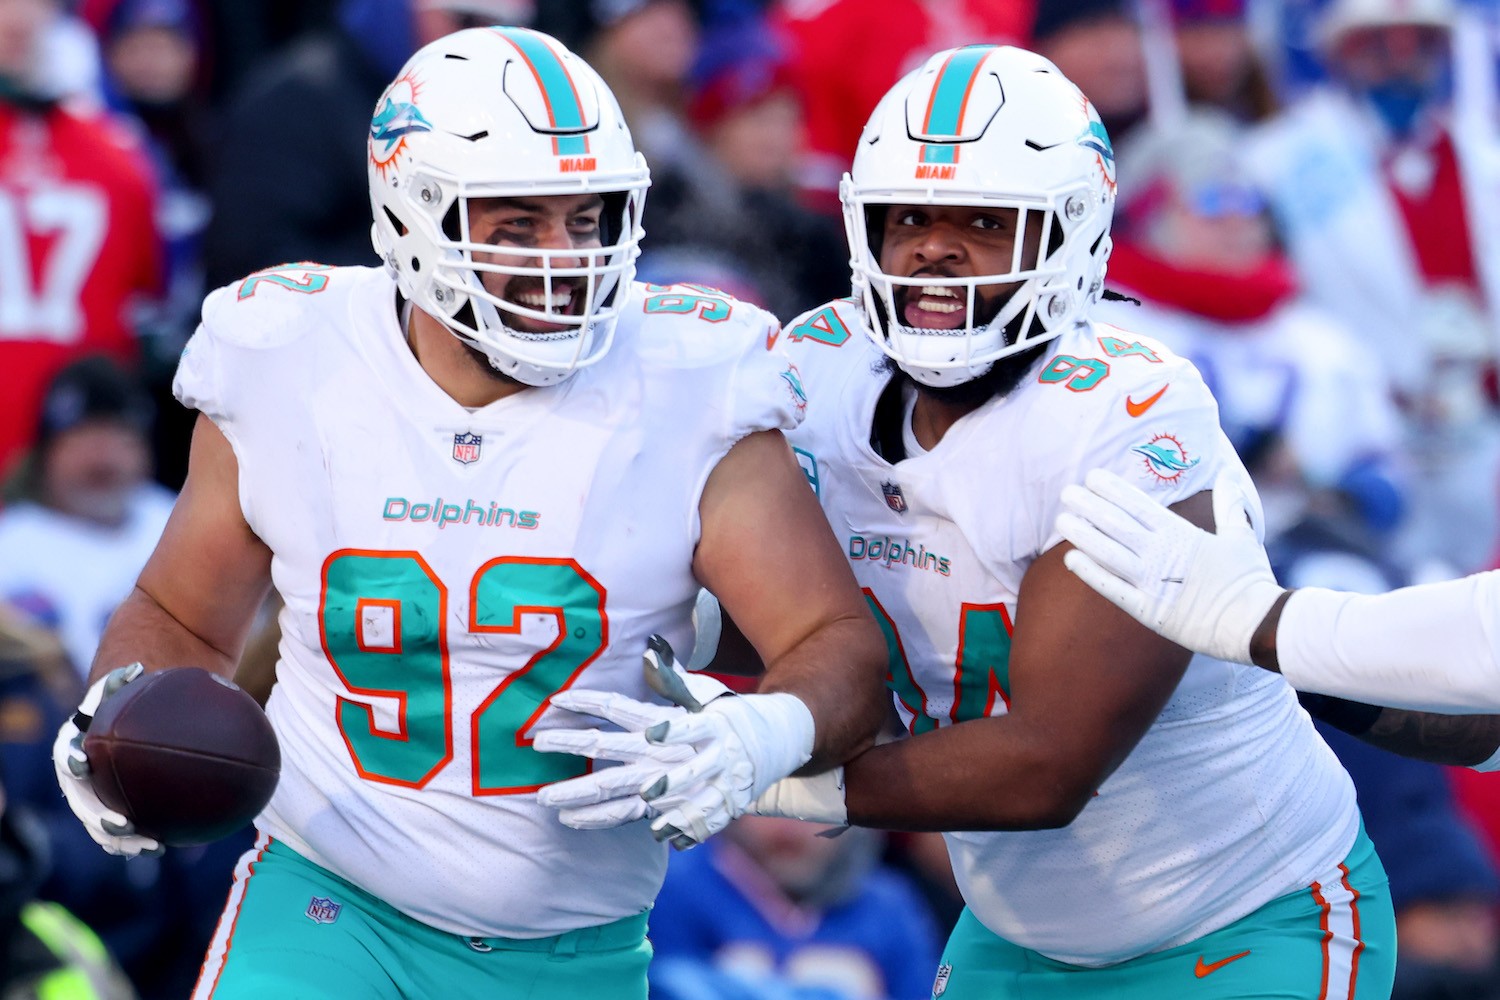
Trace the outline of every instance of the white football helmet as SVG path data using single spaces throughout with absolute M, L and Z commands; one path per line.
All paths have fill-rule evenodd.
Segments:
M 602 359 L 612 342 L 619 305 L 629 290 L 642 231 L 639 223 L 650 176 L 612 93 L 594 70 L 550 36 L 519 27 L 465 29 L 434 41 L 414 54 L 378 101 L 370 128 L 368 173 L 374 219 L 372 240 L 405 297 L 444 323 L 460 339 L 486 355 L 495 370 L 531 386 L 553 384 Z M 573 195 L 596 192 L 604 197 L 602 248 L 589 250 L 516 248 L 474 242 L 469 234 L 468 201 L 475 198 Z M 541 280 L 525 284 L 530 305 L 489 293 L 480 279 L 485 272 Z M 523 316 L 564 327 L 550 332 L 528 332 L 506 320 Z M 505 262 L 476 262 L 475 253 L 511 258 Z
M 918 382 L 935 387 L 953 386 L 984 375 L 995 362 L 1054 337 L 1082 320 L 1102 292 L 1116 189 L 1113 151 L 1097 112 L 1081 92 L 1047 59 L 1016 47 L 978 45 L 942 51 L 895 85 L 880 102 L 863 132 L 850 173 L 844 176 L 840 191 L 851 254 L 854 290 L 874 342 Z M 1008 272 L 968 277 L 887 275 L 880 266 L 880 244 L 887 205 L 988 206 L 1017 211 L 1016 251 Z M 897 290 L 926 286 L 955 287 L 965 297 L 966 322 L 956 329 L 930 330 L 903 325 Z M 975 315 L 981 285 L 1021 283 L 992 319 Z M 1024 268 L 1021 257 L 1030 227 L 1040 227 L 1040 256 L 1034 268 Z

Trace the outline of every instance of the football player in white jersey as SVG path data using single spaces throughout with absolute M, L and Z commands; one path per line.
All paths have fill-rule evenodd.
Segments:
M 1194 658 L 1122 614 L 1064 568 L 1068 546 L 1054 528 L 1060 491 L 1096 467 L 1112 468 L 1196 523 L 1208 523 L 1217 472 L 1245 478 L 1196 369 L 1151 339 L 1090 321 L 1089 309 L 1102 293 L 1115 189 L 1113 149 L 1092 105 L 1050 62 L 1020 49 L 976 45 L 942 52 L 895 86 L 872 115 L 841 190 L 857 294 L 811 311 L 782 331 L 810 397 L 806 421 L 789 437 L 886 635 L 895 704 L 911 735 L 873 748 L 825 775 L 779 781 L 752 811 L 892 829 L 944 831 L 966 908 L 947 946 L 931 995 L 950 998 L 1387 997 L 1394 976 L 1394 923 L 1385 873 L 1362 828 L 1351 783 L 1282 678 L 1236 664 Z M 663 778 L 645 787 L 658 829 L 681 844 L 704 839 L 734 812 L 692 768 L 662 764 Z M 672 748 L 678 726 L 694 731 L 693 713 L 663 709 L 641 743 Z M 564 821 L 599 822 L 612 803 L 564 813 Z
M 101 641 L 88 698 L 56 740 L 58 779 L 75 810 L 105 849 L 126 855 L 159 848 L 93 794 L 80 736 L 103 698 L 147 670 L 193 664 L 231 675 L 255 611 L 273 583 L 285 603 L 277 681 L 267 706 L 283 753 L 280 783 L 238 872 L 195 997 L 646 997 L 646 914 L 664 876 L 666 850 L 644 825 L 584 833 L 563 826 L 538 791 L 589 769 L 578 757 L 537 752 L 538 735 L 579 721 L 551 704 L 586 691 L 648 699 L 641 654 L 653 633 L 686 644 L 700 584 L 718 595 L 771 665 L 760 694 L 723 698 L 703 679 L 694 686 L 733 745 L 732 762 L 750 796 L 802 765 L 826 766 L 870 745 L 884 713 L 882 638 L 785 440 L 808 403 L 770 315 L 707 288 L 633 283 L 647 173 L 613 97 L 597 74 L 549 36 L 517 28 L 478 28 L 446 36 L 416 53 L 376 104 L 368 142 L 377 268 L 273 267 L 212 293 L 176 376 L 177 397 L 199 411 L 187 484 L 155 553 Z

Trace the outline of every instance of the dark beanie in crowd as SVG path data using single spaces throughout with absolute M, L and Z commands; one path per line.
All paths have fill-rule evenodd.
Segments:
M 601 26 L 610 26 L 646 6 L 651 0 L 591 0 L 589 11 L 596 22 Z
M 180 33 L 199 41 L 203 40 L 203 27 L 199 13 L 192 0 L 122 0 L 110 10 L 105 22 L 103 34 L 105 38 L 112 38 L 125 31 L 149 28 L 161 28 Z
M 1206 23 L 1239 23 L 1245 21 L 1247 14 L 1247 0 L 1171 0 L 1170 6 L 1174 23 L 1181 24 Z
M 735 21 L 712 28 L 705 33 L 691 75 L 691 94 L 687 111 L 691 122 L 700 129 L 708 128 L 740 109 L 751 106 L 776 92 L 794 88 L 790 46 L 759 17 Z
M 1091 21 L 1115 18 L 1133 18 L 1131 4 L 1126 0 L 1038 0 L 1032 35 L 1034 40 L 1041 41 L 1069 27 Z
M 90 421 L 107 421 L 125 425 L 145 433 L 149 433 L 154 413 L 153 404 L 138 380 L 109 357 L 91 356 L 72 363 L 61 371 L 50 384 L 44 399 L 39 425 L 38 448 L 43 447 L 59 434 Z
M 650 6 L 659 0 L 588 0 L 587 4 L 579 6 L 585 11 L 595 30 L 607 29 Z M 696 17 L 702 17 L 704 4 L 703 0 L 687 0 L 687 5 Z M 737 0 L 728 0 L 728 5 L 732 7 Z M 724 5 L 724 0 L 720 0 L 720 5 Z

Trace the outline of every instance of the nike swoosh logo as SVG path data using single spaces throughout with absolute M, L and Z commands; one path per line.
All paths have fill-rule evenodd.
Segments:
M 1170 386 L 1170 383 L 1164 385 L 1156 392 L 1142 401 L 1137 402 L 1127 396 L 1125 406 L 1128 414 L 1132 417 L 1140 417 L 1146 412 L 1160 399 Z
M 1205 964 L 1202 955 L 1198 957 L 1195 967 L 1195 976 L 1201 979 L 1217 971 L 1227 965 L 1251 954 L 1250 950 L 1245 951 L 1225 958 L 1210 964 Z
M 773 349 L 780 335 L 782 328 L 778 322 L 767 328 L 766 341 L 766 350 L 769 351 Z

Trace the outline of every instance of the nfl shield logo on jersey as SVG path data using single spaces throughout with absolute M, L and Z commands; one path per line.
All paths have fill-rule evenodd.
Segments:
M 469 464 L 479 459 L 482 442 L 482 435 L 470 433 L 459 433 L 454 435 L 454 440 L 452 456 L 454 460 L 462 464 Z
M 334 901 L 330 898 L 313 896 L 306 910 L 306 916 L 317 923 L 330 924 L 336 920 L 342 908 L 341 904 Z
M 952 965 L 944 962 L 938 968 L 933 985 L 931 995 L 934 1000 L 943 996 L 946 990 L 952 971 Z
M 880 484 L 887 505 L 898 514 L 904 514 L 908 508 L 901 486 L 893 482 L 887 481 Z

